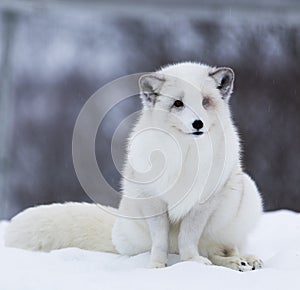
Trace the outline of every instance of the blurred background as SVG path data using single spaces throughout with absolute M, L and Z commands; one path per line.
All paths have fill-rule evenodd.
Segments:
M 269 0 L 237 1 L 207 0 L 203 1 L 189 0 L 152 0 L 148 1 L 126 0 L 95 1 L 65 0 L 0 0 L 0 200 L 0 219 L 8 219 L 26 207 L 46 203 L 70 201 L 90 201 L 78 182 L 72 163 L 72 134 L 76 119 L 84 103 L 95 91 L 106 83 L 124 75 L 155 70 L 166 64 L 182 61 L 195 61 L 217 66 L 231 66 L 236 74 L 235 90 L 231 102 L 234 118 L 243 140 L 245 170 L 255 179 L 264 198 L 265 210 L 272 210 L 284 208 L 300 211 L 299 173 L 300 169 L 300 0 Z M 113 131 L 123 117 L 141 107 L 137 97 L 111 111 L 103 124 L 103 129 L 97 139 L 96 149 L 98 162 L 110 184 L 118 189 L 120 177 L 110 157 L 110 144 Z M 118 206 L 118 197 L 106 196 L 103 192 L 103 203 Z

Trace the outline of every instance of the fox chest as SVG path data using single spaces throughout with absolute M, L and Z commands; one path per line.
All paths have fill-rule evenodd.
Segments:
M 144 138 L 143 143 L 132 144 L 128 155 L 127 166 L 127 172 L 130 172 L 130 179 L 135 187 L 140 188 L 141 192 L 145 192 L 153 196 L 161 196 L 168 204 L 191 194 L 194 196 L 201 193 L 201 188 L 205 185 L 210 173 L 213 168 L 214 158 L 214 153 L 210 146 L 204 143 L 199 146 L 190 146 L 190 144 L 179 144 L 179 142 L 174 142 L 164 138 L 164 136 L 153 138 Z

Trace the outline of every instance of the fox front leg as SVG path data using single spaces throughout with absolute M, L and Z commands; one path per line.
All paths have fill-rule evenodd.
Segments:
M 161 268 L 167 266 L 168 255 L 169 237 L 169 221 L 167 213 L 167 207 L 166 203 L 160 200 L 151 201 L 153 202 L 144 204 L 143 209 L 143 213 L 146 218 L 146 220 L 149 230 L 151 238 L 151 250 L 149 268 Z M 155 208 L 155 211 L 152 209 Z
M 182 261 L 196 261 L 208 265 L 212 264 L 210 260 L 204 257 L 199 255 L 198 244 L 200 238 L 208 219 L 209 215 L 206 209 L 202 210 L 196 205 L 183 219 L 181 222 L 179 234 L 178 239 L 178 244 L 180 257 Z
M 151 236 L 152 242 L 151 250 L 149 268 L 159 268 L 166 267 L 168 258 L 169 230 L 169 221 L 166 213 L 165 213 L 158 216 L 149 218 L 147 220 Z

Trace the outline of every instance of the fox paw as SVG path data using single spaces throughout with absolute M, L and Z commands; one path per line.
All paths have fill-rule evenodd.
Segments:
M 230 257 L 230 260 L 229 258 L 224 266 L 232 269 L 235 270 L 242 272 L 251 271 L 253 266 L 249 265 L 246 259 L 238 257 Z
M 162 268 L 167 267 L 167 263 L 163 262 L 155 261 L 150 261 L 149 265 L 148 263 L 148 268 Z
M 246 256 L 241 257 L 248 262 L 247 263 L 252 267 L 252 270 L 255 270 L 263 268 L 263 261 L 260 259 L 254 256 L 250 255 L 246 255 Z
M 199 255 L 199 256 L 194 257 L 187 259 L 184 260 L 186 261 L 193 261 L 206 265 L 212 265 L 212 262 L 207 258 Z

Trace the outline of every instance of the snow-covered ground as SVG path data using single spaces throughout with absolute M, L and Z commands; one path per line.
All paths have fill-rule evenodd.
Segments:
M 118 255 L 98 252 L 91 252 L 73 248 L 54 251 L 50 253 L 31 252 L 17 249 L 3 247 L 3 235 L 7 222 L 0 223 L 0 290 L 11 290 L 18 289 L 23 290 L 70 289 L 75 290 L 79 289 L 90 290 L 120 289 L 124 290 L 169 289 L 207 289 L 211 290 L 216 289 L 244 290 L 251 289 L 289 289 L 300 289 L 300 214 L 289 211 L 279 211 L 264 214 L 260 224 L 252 235 L 246 248 L 248 253 L 255 254 L 265 261 L 265 269 L 242 273 L 216 266 L 206 266 L 191 262 L 176 263 L 179 258 L 173 254 L 170 258 L 169 267 L 162 269 L 145 269 L 149 256 L 148 252 L 134 257 L 122 257 Z

